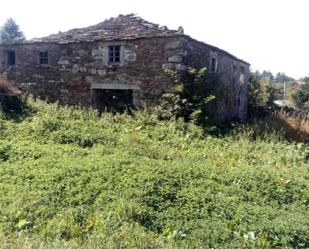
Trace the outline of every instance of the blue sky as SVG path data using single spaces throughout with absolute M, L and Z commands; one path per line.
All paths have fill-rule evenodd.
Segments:
M 11 0 L 1 2 L 0 17 L 0 25 L 4 23 L 7 18 L 11 17 L 15 19 L 28 38 L 38 37 L 78 27 L 82 27 L 98 23 L 107 18 L 121 14 L 136 13 L 146 20 L 177 29 L 179 25 L 184 27 L 185 33 L 193 37 L 226 50 L 240 58 L 251 63 L 252 69 L 269 70 L 274 73 L 283 72 L 296 78 L 309 75 L 309 50 L 308 46 L 309 42 L 308 26 L 309 22 L 309 0 L 194 0 L 188 1 L 176 0 L 119 0 L 115 1 L 99 0 L 89 0 L 85 1 L 75 0 L 26 0 Z

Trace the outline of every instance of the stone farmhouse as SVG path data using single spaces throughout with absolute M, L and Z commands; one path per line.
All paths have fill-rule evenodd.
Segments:
M 174 69 L 181 72 L 189 67 L 200 68 L 206 66 L 210 73 L 219 73 L 224 83 L 229 86 L 230 91 L 227 98 L 220 102 L 218 110 L 222 120 L 228 120 L 232 118 L 245 119 L 247 111 L 247 85 L 249 74 L 249 64 L 242 60 L 221 49 L 196 40 L 185 34 L 182 27 L 177 30 L 170 30 L 166 27 L 148 22 L 134 15 L 120 15 L 93 26 L 75 29 L 65 32 L 61 32 L 42 38 L 29 40 L 22 43 L 6 44 L 0 44 L 0 73 L 6 72 L 10 80 L 23 90 L 29 92 L 36 97 L 46 99 L 51 102 L 58 100 L 60 104 L 77 105 L 88 107 L 94 107 L 100 110 L 107 108 L 112 108 L 120 109 L 128 105 L 141 106 L 149 104 L 154 104 L 160 95 L 173 89 L 173 80 L 165 73 L 165 69 Z

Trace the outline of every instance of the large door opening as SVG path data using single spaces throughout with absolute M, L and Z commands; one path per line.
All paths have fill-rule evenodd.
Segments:
M 129 89 L 124 90 L 104 89 L 93 89 L 93 102 L 95 108 L 100 112 L 108 111 L 119 112 L 123 112 L 128 109 L 133 107 L 133 90 Z

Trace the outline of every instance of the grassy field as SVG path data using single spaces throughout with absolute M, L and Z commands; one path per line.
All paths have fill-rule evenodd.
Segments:
M 179 121 L 160 121 L 154 116 L 139 111 L 133 115 L 106 115 L 102 118 L 94 112 L 48 105 L 42 102 L 32 102 L 30 111 L 21 116 L 10 117 L 0 116 L 0 248 L 34 249 L 71 248 L 211 248 L 309 248 L 309 148 L 301 143 L 288 143 L 274 135 L 260 137 L 248 128 L 223 136 L 211 136 L 195 125 Z

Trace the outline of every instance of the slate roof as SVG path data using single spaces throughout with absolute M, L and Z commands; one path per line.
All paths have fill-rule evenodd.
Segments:
M 238 58 L 224 50 L 206 43 L 197 40 L 185 34 L 182 27 L 177 30 L 169 30 L 166 26 L 162 26 L 147 21 L 134 14 L 130 14 L 126 15 L 121 15 L 106 20 L 98 24 L 83 28 L 78 28 L 40 38 L 36 38 L 22 42 L 22 44 L 37 43 L 55 43 L 62 44 L 78 42 L 91 42 L 100 40 L 104 41 L 121 40 L 129 40 L 139 38 L 162 37 L 179 36 L 183 36 L 196 41 L 211 48 L 211 49 L 219 51 L 237 60 L 250 65 L 249 63 Z M 6 44 L 0 44 L 1 46 Z
M 148 22 L 137 16 L 133 14 L 127 15 L 120 15 L 117 17 L 108 19 L 98 24 L 84 28 L 79 28 L 70 30 L 66 32 L 60 32 L 57 34 L 53 34 L 49 36 L 40 38 L 36 38 L 27 42 L 46 42 L 67 43 L 84 41 L 89 42 L 99 40 L 126 40 L 147 37 L 152 37 L 171 36 L 180 35 L 183 33 L 181 31 L 171 30 L 167 29 L 166 26 L 160 26 L 156 24 Z

